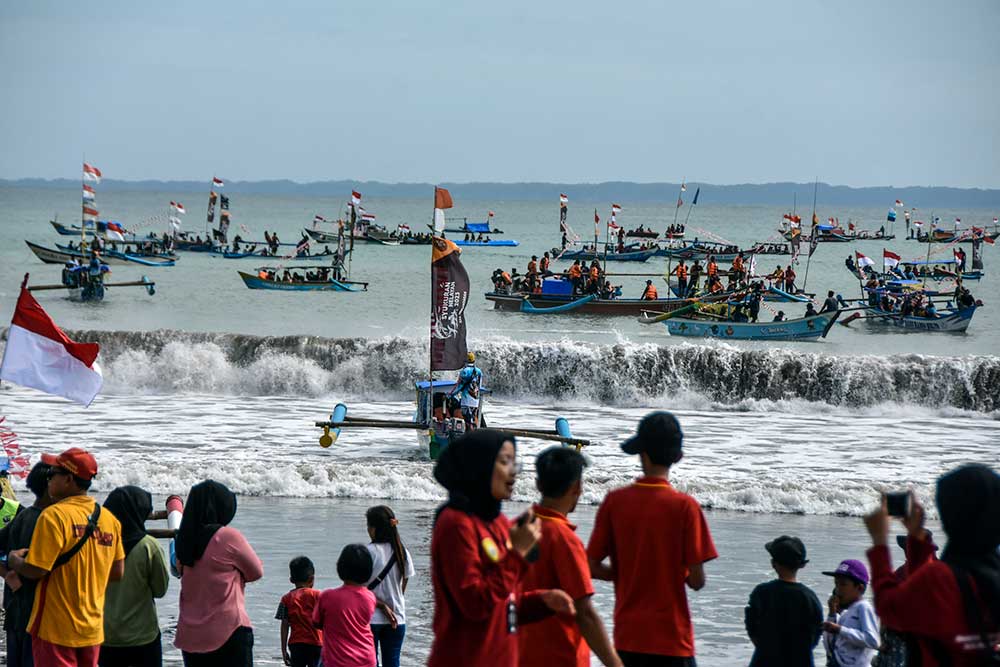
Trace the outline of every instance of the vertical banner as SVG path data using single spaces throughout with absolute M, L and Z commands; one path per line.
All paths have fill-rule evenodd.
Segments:
M 979 270 L 983 270 L 982 245 L 983 243 L 982 237 L 974 237 L 972 243 L 972 258 L 971 269 L 974 271 Z
M 229 198 L 224 195 L 220 195 L 220 210 L 225 211 L 229 211 Z
M 217 199 L 217 195 L 214 191 L 210 191 L 208 207 L 207 220 L 208 224 L 210 225 L 214 223 L 215 213 L 215 206 Z
M 567 233 L 568 196 L 564 194 L 560 194 L 560 210 L 559 214 L 560 230 L 560 234 Z
M 469 277 L 460 259 L 460 249 L 451 240 L 435 237 L 433 241 L 431 278 L 433 292 L 430 337 L 430 371 L 462 369 L 467 360 L 466 324 L 464 314 L 469 299 L 470 287 Z

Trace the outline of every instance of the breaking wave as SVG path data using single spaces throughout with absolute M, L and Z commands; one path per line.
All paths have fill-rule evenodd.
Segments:
M 505 398 L 529 397 L 640 406 L 678 397 L 701 396 L 722 408 L 761 410 L 772 404 L 806 402 L 855 408 L 894 404 L 988 413 L 1000 410 L 1000 356 L 939 357 L 913 354 L 884 357 L 825 355 L 785 349 L 748 350 L 713 344 L 656 345 L 625 342 L 609 345 L 579 342 L 522 342 L 490 340 L 473 343 L 493 394 Z M 353 396 L 404 399 L 411 395 L 412 382 L 427 375 L 426 341 L 395 337 L 378 339 L 295 336 L 272 337 L 162 330 L 149 332 L 71 331 L 73 339 L 99 342 L 107 390 L 120 393 L 217 393 L 235 395 Z

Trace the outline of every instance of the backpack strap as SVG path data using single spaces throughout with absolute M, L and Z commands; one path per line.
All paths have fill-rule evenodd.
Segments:
M 381 584 L 388 575 L 397 562 L 396 552 L 393 552 L 385 567 L 383 569 L 367 586 L 368 590 L 373 590 Z
M 95 508 L 91 515 L 88 517 L 88 521 L 83 534 L 70 550 L 59 556 L 56 560 L 52 569 L 62 566 L 74 557 L 92 536 L 96 529 L 101 512 L 101 505 L 95 501 Z

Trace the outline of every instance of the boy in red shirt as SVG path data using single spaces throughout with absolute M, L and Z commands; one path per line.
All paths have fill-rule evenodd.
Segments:
M 582 492 L 582 476 L 586 461 L 580 453 L 569 447 L 556 446 L 545 450 L 536 459 L 536 486 L 542 496 L 540 503 L 533 505 L 533 513 L 542 521 L 542 535 L 538 546 L 539 559 L 528 570 L 523 581 L 524 590 L 562 589 L 575 601 L 575 615 L 555 615 L 539 622 L 523 626 L 518 630 L 519 652 L 519 667 L 589 667 L 591 647 L 605 666 L 621 667 L 622 663 L 611 644 L 602 622 L 591 601 L 594 592 L 584 546 L 567 517 L 575 509 Z
M 670 467 L 682 459 L 682 431 L 676 418 L 668 412 L 655 412 L 645 417 L 638 426 L 637 434 L 621 445 L 624 452 L 639 455 L 644 475 L 631 485 L 609 493 L 599 509 L 587 551 L 592 577 L 613 581 L 615 586 L 614 643 L 625 667 L 694 666 L 694 635 L 684 586 L 699 591 L 705 584 L 704 563 L 718 557 L 707 524 L 696 499 L 673 489 L 668 480 Z M 610 566 L 602 562 L 610 557 Z
M 318 667 L 322 643 L 322 632 L 314 627 L 312 620 L 314 611 L 320 592 L 313 588 L 315 571 L 312 561 L 304 555 L 293 559 L 289 564 L 290 581 L 296 587 L 281 598 L 275 618 L 281 621 L 280 634 L 282 655 L 284 664 L 293 667 Z

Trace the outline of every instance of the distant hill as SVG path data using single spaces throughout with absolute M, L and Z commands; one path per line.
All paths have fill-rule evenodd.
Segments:
M 527 183 L 483 183 L 441 183 L 458 198 L 465 200 L 556 200 L 560 193 L 566 194 L 572 202 L 598 202 L 621 201 L 644 202 L 674 202 L 680 184 L 661 183 L 608 182 L 591 184 Z M 856 188 L 819 183 L 817 199 L 825 205 L 889 206 L 897 199 L 924 209 L 932 207 L 1000 209 L 1000 190 L 922 186 L 904 187 L 881 186 Z M 353 188 L 368 196 L 403 198 L 429 197 L 433 184 L 338 181 L 299 183 L 288 180 L 226 181 L 225 191 L 242 194 L 263 194 L 310 197 L 315 196 L 347 196 Z M 688 183 L 684 199 L 689 204 L 699 186 L 702 191 L 699 197 L 699 204 L 752 204 L 790 206 L 795 196 L 800 211 L 812 205 L 813 183 L 783 183 L 716 185 L 692 182 Z M 107 191 L 140 191 L 205 192 L 208 186 L 205 181 L 128 181 L 105 179 L 100 188 Z M 69 179 L 30 179 L 0 180 L 0 187 L 46 188 L 61 189 L 78 187 L 80 182 Z

